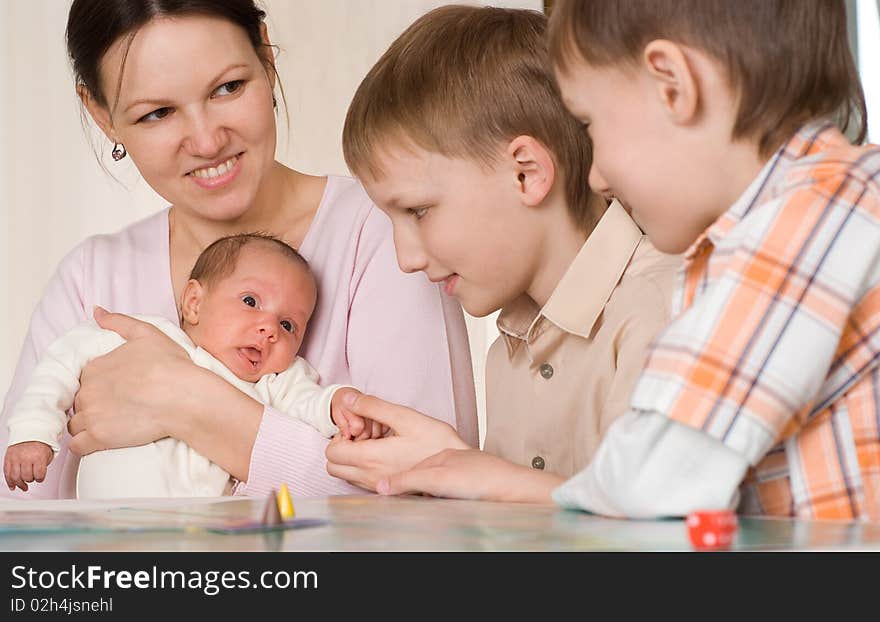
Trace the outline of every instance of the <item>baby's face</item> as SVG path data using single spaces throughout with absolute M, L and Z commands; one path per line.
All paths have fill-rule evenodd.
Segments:
M 185 322 L 185 329 L 194 342 L 219 360 L 241 379 L 254 383 L 263 375 L 283 372 L 291 365 L 299 349 L 316 302 L 316 287 L 313 277 L 305 266 L 262 244 L 250 244 L 241 249 L 233 272 L 215 283 L 202 288 L 196 322 Z

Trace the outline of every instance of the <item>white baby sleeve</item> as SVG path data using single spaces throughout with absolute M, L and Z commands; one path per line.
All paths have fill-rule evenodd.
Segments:
M 10 431 L 8 446 L 27 441 L 39 441 L 47 444 L 57 453 L 60 449 L 60 441 L 67 422 L 67 412 L 73 405 L 75 396 L 80 386 L 80 375 L 83 367 L 91 360 L 108 352 L 122 344 L 124 340 L 115 332 L 102 329 L 93 323 L 85 323 L 65 333 L 50 345 L 36 366 L 24 392 L 12 411 L 7 422 Z
M 318 384 L 319 374 L 303 358 L 297 357 L 292 366 L 280 374 L 265 376 L 257 383 L 256 388 L 259 394 L 268 393 L 263 399 L 280 412 L 290 415 L 310 425 L 328 438 L 338 433 L 339 429 L 332 421 L 331 412 L 331 400 L 336 391 L 347 386 L 337 384 L 323 387 Z

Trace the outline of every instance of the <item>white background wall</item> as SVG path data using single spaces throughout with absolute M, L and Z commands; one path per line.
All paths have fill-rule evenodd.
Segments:
M 164 206 L 163 200 L 141 181 L 129 158 L 115 164 L 109 156 L 110 146 L 99 138 L 90 141 L 82 126 L 64 41 L 69 0 L 0 0 L 0 292 L 5 294 L 0 301 L 0 393 L 5 395 L 32 310 L 59 260 L 81 239 L 95 233 L 111 232 Z M 279 159 L 292 167 L 311 173 L 347 173 L 340 147 L 342 126 L 348 103 L 362 77 L 396 36 L 419 15 L 446 2 L 430 0 L 263 0 L 272 39 L 282 49 L 277 63 L 289 105 L 290 128 L 279 125 Z M 483 373 L 485 352 L 495 333 L 493 321 L 468 319 L 480 408 L 483 413 Z M 506 0 L 492 4 L 540 9 L 541 0 Z M 119 181 L 102 170 L 91 144 L 97 144 L 105 166 Z

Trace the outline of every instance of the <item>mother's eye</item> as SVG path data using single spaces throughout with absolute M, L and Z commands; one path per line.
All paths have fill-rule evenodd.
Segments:
M 141 117 L 137 121 L 137 123 L 156 121 L 160 120 L 170 115 L 173 110 L 171 107 L 163 107 L 155 110 Z
M 228 95 L 232 94 L 241 89 L 244 84 L 244 80 L 234 80 L 223 84 L 218 87 L 214 92 L 217 95 Z

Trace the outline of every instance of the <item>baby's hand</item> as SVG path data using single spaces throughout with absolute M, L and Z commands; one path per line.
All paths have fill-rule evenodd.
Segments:
M 387 432 L 388 428 L 372 420 L 360 416 L 354 413 L 347 404 L 352 404 L 361 393 L 355 389 L 343 388 L 336 392 L 331 401 L 331 415 L 334 423 L 340 430 L 339 435 L 346 439 L 363 440 L 384 436 Z
M 9 489 L 14 490 L 16 486 L 24 491 L 28 491 L 28 482 L 42 482 L 46 476 L 47 468 L 54 456 L 52 448 L 47 444 L 37 441 L 28 441 L 13 445 L 7 448 L 4 463 L 4 475 Z

